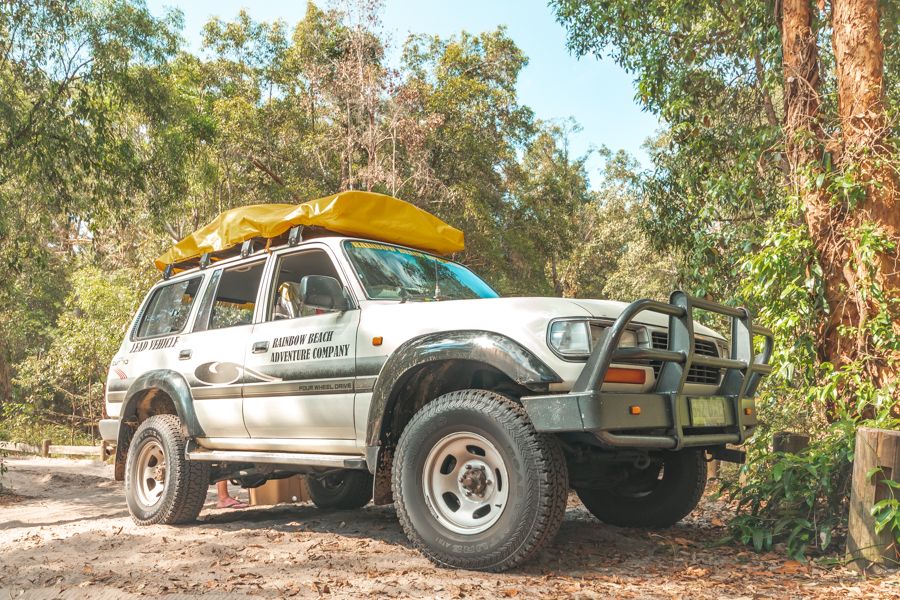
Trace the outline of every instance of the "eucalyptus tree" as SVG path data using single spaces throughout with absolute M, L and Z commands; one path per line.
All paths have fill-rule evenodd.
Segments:
M 649 147 L 656 169 L 644 180 L 651 211 L 646 228 L 662 246 L 676 249 L 687 259 L 682 274 L 696 292 L 742 293 L 781 331 L 785 361 L 815 379 L 817 361 L 845 371 L 849 382 L 861 371 L 865 385 L 888 389 L 897 382 L 900 327 L 897 269 L 897 152 L 892 136 L 896 105 L 884 92 L 894 86 L 898 70 L 896 43 L 883 45 L 897 36 L 896 5 L 869 0 L 756 2 L 552 0 L 558 18 L 569 30 L 569 44 L 578 54 L 610 55 L 636 77 L 638 101 L 664 119 L 668 129 Z M 855 403 L 855 386 L 837 387 L 847 405 Z

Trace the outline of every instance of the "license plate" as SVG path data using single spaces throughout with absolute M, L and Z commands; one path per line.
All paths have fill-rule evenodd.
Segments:
M 727 424 L 725 401 L 720 397 L 703 397 L 699 398 L 690 398 L 691 424 L 696 427 L 721 426 Z

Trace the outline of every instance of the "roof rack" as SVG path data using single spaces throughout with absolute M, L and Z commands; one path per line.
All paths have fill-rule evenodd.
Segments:
M 247 258 L 267 248 L 271 250 L 285 246 L 295 246 L 311 239 L 326 237 L 349 237 L 342 234 L 318 227 L 304 226 L 295 226 L 285 233 L 274 238 L 256 237 L 245 241 L 239 245 L 215 252 L 209 252 L 198 257 L 165 266 L 162 274 L 164 279 L 168 279 L 175 274 L 194 269 L 204 269 L 215 263 L 236 257 Z

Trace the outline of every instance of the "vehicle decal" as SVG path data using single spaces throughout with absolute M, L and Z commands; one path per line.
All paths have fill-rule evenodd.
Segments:
M 194 376 L 200 383 L 208 385 L 215 385 L 232 384 L 238 382 L 243 377 L 243 382 L 262 381 L 267 382 L 281 381 L 281 378 L 268 375 L 246 368 L 236 363 L 215 361 L 199 365 L 194 372 Z
M 179 335 L 167 337 L 140 341 L 132 344 L 129 353 L 137 353 L 149 350 L 157 350 L 175 347 L 178 343 Z
M 259 373 L 275 378 L 274 381 L 301 381 L 322 379 L 351 378 L 357 374 L 355 370 L 355 359 L 350 356 L 326 361 L 300 361 L 261 365 L 257 367 Z
M 251 384 L 244 387 L 243 392 L 244 397 L 265 397 L 284 396 L 311 395 L 343 393 L 352 393 L 354 389 L 354 378 L 342 378 L 324 379 L 288 382 Z
M 305 333 L 274 338 L 269 358 L 272 363 L 293 362 L 308 360 L 330 359 L 350 356 L 351 347 L 349 343 L 341 344 L 328 344 L 333 340 L 334 330 L 312 332 L 310 335 Z M 283 350 L 274 350 L 280 348 L 286 348 Z

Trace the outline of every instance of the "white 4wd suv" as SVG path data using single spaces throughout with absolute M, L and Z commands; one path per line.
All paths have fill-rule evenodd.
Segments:
M 103 437 L 117 444 L 116 479 L 124 479 L 129 510 L 139 524 L 188 522 L 197 517 L 211 483 L 227 479 L 248 487 L 296 473 L 308 474 L 312 500 L 320 507 L 343 509 L 394 502 L 402 525 L 414 545 L 439 565 L 501 571 L 529 558 L 554 536 L 563 517 L 570 487 L 597 518 L 614 525 L 666 527 L 692 511 L 705 487 L 707 455 L 740 462 L 743 454 L 724 445 L 742 443 L 757 425 L 753 397 L 771 352 L 771 333 L 751 323 L 748 312 L 675 293 L 668 304 L 643 299 L 628 305 L 611 301 L 550 298 L 503 298 L 466 267 L 412 247 L 330 234 L 305 236 L 295 227 L 286 240 L 258 249 L 248 240 L 237 255 L 225 258 L 205 253 L 198 265 L 161 280 L 148 294 L 109 370 Z M 730 340 L 692 321 L 694 308 L 722 314 L 731 319 Z M 754 336 L 765 338 L 761 354 L 754 351 Z

